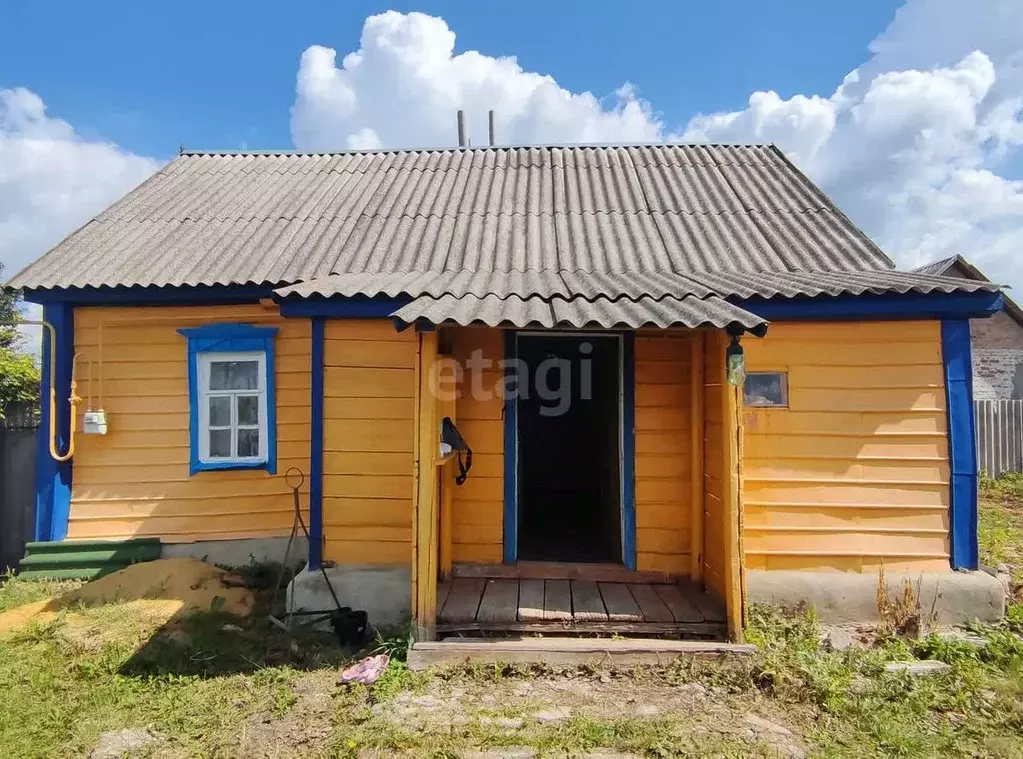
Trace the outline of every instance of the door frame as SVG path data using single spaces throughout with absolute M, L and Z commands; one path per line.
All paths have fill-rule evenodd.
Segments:
M 506 329 L 504 333 L 505 359 L 518 359 L 518 337 L 570 337 L 577 338 L 588 336 L 617 339 L 618 346 L 619 370 L 619 462 L 621 550 L 623 566 L 630 570 L 636 570 L 635 454 L 635 388 L 634 331 L 613 331 L 522 330 Z M 504 482 L 503 535 L 503 563 L 512 565 L 518 561 L 518 439 L 518 397 L 505 397 L 503 415 Z

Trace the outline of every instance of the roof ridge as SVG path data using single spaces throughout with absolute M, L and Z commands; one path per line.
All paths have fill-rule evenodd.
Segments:
M 361 213 L 356 216 L 371 219 L 383 218 L 406 219 L 453 219 L 463 217 L 485 218 L 520 217 L 543 217 L 552 218 L 560 216 L 584 217 L 599 216 L 630 216 L 653 215 L 693 218 L 698 217 L 732 217 L 770 214 L 774 215 L 801 216 L 812 214 L 832 213 L 832 209 L 824 206 L 818 208 L 790 209 L 778 208 L 747 208 L 712 210 L 680 210 L 652 208 L 601 210 L 561 210 L 532 212 L 506 211 L 475 211 L 464 213 L 410 213 L 390 214 L 382 211 L 369 214 Z M 234 216 L 213 215 L 207 216 L 186 215 L 157 218 L 136 218 L 125 215 L 112 215 L 107 219 L 105 213 L 89 221 L 102 224 L 117 223 L 146 223 L 227 222 L 234 223 L 294 221 L 332 221 L 337 215 L 324 214 L 302 216 L 297 214 L 291 215 L 259 216 L 250 214 Z
M 466 146 L 432 146 L 397 148 L 356 149 L 311 151 L 292 149 L 270 149 L 266 150 L 240 149 L 192 149 L 180 148 L 179 157 L 194 156 L 253 156 L 257 157 L 296 156 L 371 155 L 401 153 L 422 153 L 470 151 L 491 152 L 531 149 L 545 150 L 564 149 L 611 149 L 657 147 L 756 148 L 775 148 L 774 143 L 756 142 L 678 142 L 657 141 L 653 142 L 565 143 L 517 144 Z

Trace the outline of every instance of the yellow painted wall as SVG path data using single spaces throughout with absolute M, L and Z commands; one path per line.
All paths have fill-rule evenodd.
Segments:
M 483 373 L 482 388 L 479 398 L 474 398 L 469 373 L 463 375 L 456 404 L 456 424 L 473 451 L 472 471 L 464 484 L 453 488 L 453 562 L 498 563 L 502 562 L 504 480 L 503 475 L 503 393 L 503 381 L 498 362 L 504 357 L 504 334 L 501 330 L 469 327 L 453 329 L 451 333 L 451 358 L 464 368 L 474 351 L 480 351 L 483 358 L 491 361 L 491 369 Z
M 637 568 L 687 574 L 688 570 L 690 503 L 689 383 L 690 375 L 688 337 L 683 333 L 648 333 L 636 337 L 636 450 Z M 462 328 L 453 332 L 452 356 L 463 365 L 475 349 L 494 362 L 495 370 L 484 374 L 484 398 L 473 399 L 468 374 L 463 380 L 456 411 L 458 426 L 474 449 L 473 471 L 465 485 L 454 490 L 454 561 L 494 563 L 502 559 L 503 515 L 503 400 L 493 387 L 502 380 L 495 363 L 504 355 L 502 331 L 479 328 Z
M 411 564 L 412 557 L 414 407 L 416 343 L 413 329 L 398 333 L 389 320 L 328 320 L 325 325 L 324 368 L 324 476 L 323 501 L 324 559 L 343 564 Z
M 282 475 L 292 465 L 308 473 L 309 431 L 310 324 L 307 320 L 286 320 L 259 305 L 243 306 L 135 308 L 78 307 L 75 311 L 75 348 L 79 355 L 78 378 L 83 412 L 91 394 L 94 407 L 100 407 L 100 377 L 102 372 L 102 405 L 109 416 L 109 432 L 105 436 L 77 434 L 68 538 L 76 539 L 122 539 L 139 536 L 161 537 L 166 542 L 287 535 L 292 525 L 292 498 Z M 261 470 L 205 472 L 189 477 L 189 416 L 187 342 L 176 329 L 219 321 L 242 322 L 279 327 L 275 346 L 278 435 L 278 477 Z M 99 362 L 99 338 L 102 333 L 102 366 Z M 307 487 L 302 500 L 307 504 Z
M 744 339 L 747 371 L 771 370 L 788 371 L 789 409 L 744 409 L 745 431 L 744 489 L 746 562 L 749 569 L 823 569 L 875 571 L 883 564 L 889 570 L 948 570 L 949 478 L 946 408 L 939 325 L 938 321 L 810 324 L 774 323 L 765 339 Z
M 652 570 L 688 574 L 690 503 L 689 381 L 690 373 L 688 337 L 683 333 L 644 333 L 636 337 L 636 467 L 637 567 L 641 570 Z M 484 373 L 481 398 L 473 398 L 469 374 L 464 375 L 456 407 L 456 423 L 474 451 L 473 469 L 465 484 L 453 490 L 453 559 L 457 562 L 499 563 L 502 559 L 503 523 L 503 397 L 494 389 L 503 383 L 496 364 L 504 355 L 504 338 L 501 330 L 480 328 L 453 329 L 451 356 L 464 367 L 474 350 L 492 361 L 493 370 Z
M 724 498 L 725 488 L 725 434 L 723 394 L 724 390 L 725 340 L 721 333 L 707 332 L 704 342 L 704 525 L 703 567 L 704 583 L 707 589 L 724 598 L 726 590 L 726 546 Z
M 635 340 L 635 478 L 637 569 L 689 575 L 692 449 L 690 423 L 691 361 L 689 333 L 660 331 L 638 334 Z

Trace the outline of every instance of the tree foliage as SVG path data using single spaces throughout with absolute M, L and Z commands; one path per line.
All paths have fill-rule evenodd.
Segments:
M 16 349 L 20 347 L 20 337 L 16 327 L 10 325 L 20 320 L 20 310 L 19 306 L 20 298 L 19 293 L 0 290 L 0 349 Z M 0 283 L 3 279 L 4 265 L 0 261 Z
M 0 291 L 0 419 L 5 418 L 8 412 L 18 406 L 36 404 L 39 394 L 40 372 L 34 357 L 24 351 L 23 339 L 15 324 L 21 320 L 20 301 L 20 293 Z M 0 281 L 3 280 L 3 264 L 0 262 Z

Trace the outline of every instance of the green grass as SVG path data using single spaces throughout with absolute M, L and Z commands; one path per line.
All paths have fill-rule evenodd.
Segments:
M 613 672 L 614 678 L 662 693 L 667 701 L 681 684 L 700 682 L 713 693 L 713 711 L 728 710 L 732 718 L 718 721 L 740 723 L 743 713 L 767 711 L 800 732 L 815 755 L 843 757 L 884 756 L 1023 756 L 1023 642 L 999 627 L 977 630 L 989 643 L 981 650 L 936 636 L 913 642 L 891 637 L 876 648 L 833 652 L 822 649 L 819 628 L 813 615 L 786 617 L 771 608 L 754 607 L 750 637 L 761 649 L 752 659 L 723 662 L 683 662 L 661 669 Z M 639 719 L 616 707 L 622 714 L 599 719 L 579 714 L 553 727 L 530 721 L 528 702 L 519 701 L 519 711 L 503 701 L 494 706 L 469 708 L 460 724 L 429 727 L 385 719 L 373 707 L 380 701 L 372 689 L 353 689 L 335 697 L 333 752 L 351 756 L 366 748 L 400 748 L 414 753 L 452 755 L 469 747 L 495 748 L 504 745 L 528 745 L 543 752 L 575 754 L 600 747 L 652 756 L 709 755 L 746 756 L 772 750 L 729 733 L 714 732 L 715 724 L 700 725 L 691 720 L 661 718 Z M 451 688 L 476 687 L 478 693 L 513 693 L 516 684 L 559 676 L 545 667 L 492 666 L 454 668 L 441 675 Z M 920 678 L 884 671 L 886 662 L 914 657 L 944 660 L 953 667 L 948 674 Z M 510 731 L 487 721 L 487 715 L 526 716 L 521 728 Z M 594 673 L 574 671 L 568 675 L 595 680 Z M 596 699 L 602 686 L 593 684 Z
M 80 580 L 48 580 L 28 581 L 22 580 L 11 574 L 0 575 L 0 613 L 12 608 L 32 602 L 50 598 L 80 587 L 84 582 Z
M 782 703 L 810 707 L 813 715 L 807 734 L 821 752 L 830 756 L 890 755 L 895 756 L 951 756 L 990 755 L 994 743 L 1009 748 L 1011 757 L 1023 754 L 1023 646 L 1023 642 L 1006 630 L 988 626 L 976 631 L 989 642 L 980 650 L 963 643 L 933 636 L 915 642 L 892 637 L 873 648 L 854 648 L 837 653 L 821 649 L 816 622 L 812 615 L 791 619 L 765 608 L 753 608 L 750 639 L 762 648 L 747 672 L 732 673 L 739 687 L 760 689 Z M 885 663 L 909 658 L 938 659 L 952 665 L 950 673 L 929 677 L 917 677 L 884 671 Z
M 543 724 L 529 717 L 541 707 L 535 699 L 513 696 L 522 683 L 564 679 L 586 683 L 594 699 L 604 698 L 597 671 L 583 669 L 565 673 L 525 665 L 464 667 L 431 674 L 411 672 L 397 656 L 372 688 L 337 686 L 338 667 L 346 660 L 324 639 L 314 636 L 291 642 L 257 620 L 241 621 L 242 632 L 222 630 L 228 617 L 210 612 L 191 616 L 171 638 L 151 628 L 128 606 L 117 604 L 73 610 L 45 625 L 32 625 L 0 641 L 0 692 L 4 693 L 4 709 L 0 711 L 0 742 L 8 756 L 31 757 L 87 755 L 102 731 L 148 725 L 167 739 L 159 750 L 188 755 L 245 756 L 244 735 L 258 729 L 275 730 L 295 741 L 294 755 L 354 755 L 363 748 L 398 748 L 421 754 L 454 755 L 469 748 L 527 745 L 549 753 L 579 753 L 599 747 L 656 756 L 714 753 L 731 757 L 772 750 L 747 736 L 696 729 L 691 721 L 663 716 L 636 718 L 613 704 L 602 717 L 576 713 L 559 724 Z M 708 687 L 714 708 L 738 716 L 754 711 L 776 714 L 822 756 L 1023 756 L 1023 642 L 1001 628 L 980 629 L 989 642 L 983 651 L 935 637 L 911 643 L 893 637 L 878 648 L 833 652 L 822 650 L 814 616 L 784 617 L 771 609 L 753 608 L 750 637 L 761 649 L 754 658 L 721 663 L 689 662 L 658 669 L 612 672 L 615 681 L 670 701 L 679 685 L 696 681 Z M 388 716 L 388 708 L 401 709 L 418 696 L 429 698 L 440 689 L 467 692 L 453 707 L 461 719 L 436 726 Z M 884 672 L 885 662 L 914 655 L 945 660 L 954 667 L 950 674 L 919 679 Z M 324 684 L 326 712 L 313 712 L 301 693 L 310 679 Z M 522 726 L 509 730 L 493 718 L 523 716 Z M 319 744 L 296 738 L 306 733 L 321 735 Z M 385 644 L 400 652 L 401 632 Z
M 1015 601 L 1023 601 L 1023 522 L 1023 474 L 1009 474 L 997 479 L 981 478 L 979 513 L 979 535 L 982 563 L 989 566 L 1005 563 L 1012 568 Z
M 364 748 L 401 749 L 416 755 L 455 756 L 466 750 L 526 744 L 542 754 L 576 754 L 600 748 L 653 756 L 717 755 L 726 756 L 775 755 L 779 747 L 742 730 L 744 716 L 753 712 L 792 729 L 795 742 L 817 757 L 1023 756 L 1023 639 L 1023 606 L 1016 597 L 1005 623 L 974 630 L 988 642 L 982 650 L 944 637 L 907 640 L 888 634 L 874 647 L 835 652 L 821 647 L 819 625 L 813 615 L 785 616 L 769 608 L 753 607 L 748 638 L 760 647 L 754 657 L 716 662 L 680 662 L 667 667 L 605 672 L 589 667 L 564 672 L 533 665 L 465 666 L 427 674 L 410 671 L 404 662 L 410 642 L 408 625 L 373 640 L 366 652 L 387 652 L 393 658 L 382 678 L 371 687 L 339 685 L 339 668 L 350 660 L 327 636 L 309 633 L 290 638 L 257 616 L 242 621 L 214 612 L 195 614 L 162 629 L 129 604 L 70 608 L 46 624 L 34 624 L 0 639 L 0 741 L 5 757 L 87 756 L 103 731 L 147 726 L 164 737 L 155 753 L 188 756 L 246 756 L 270 750 L 281 756 L 354 756 Z M 1007 563 L 1023 571 L 1023 476 L 982 482 L 980 538 L 984 564 Z M 27 582 L 7 577 L 0 588 L 0 611 L 79 587 L 80 583 Z M 943 660 L 953 668 L 946 674 L 920 678 L 884 671 L 887 662 L 915 657 Z M 673 712 L 684 686 L 695 683 L 705 688 L 705 700 L 688 713 Z M 661 706 L 665 712 L 639 718 L 622 704 L 629 694 Z M 533 714 L 571 703 L 571 716 L 555 724 L 540 722 Z M 223 630 L 227 621 L 243 630 Z
M 38 757 L 88 755 L 101 732 L 129 727 L 151 726 L 167 738 L 167 746 L 187 754 L 212 754 L 228 752 L 242 726 L 262 715 L 277 720 L 292 711 L 297 699 L 292 686 L 303 671 L 338 667 L 346 658 L 322 635 L 303 636 L 292 646 L 286 636 L 259 620 L 239 620 L 220 613 L 199 613 L 174 622 L 173 629 L 160 630 L 130 603 L 72 608 L 46 624 L 34 623 L 0 640 L 0 693 L 4 693 L 4 708 L 0 710 L 0 742 L 5 756 Z M 45 596 L 45 587 L 62 587 L 14 580 L 0 589 L 0 608 Z M 243 631 L 223 630 L 226 623 L 241 624 Z
M 98 650 L 89 650 L 65 632 L 63 622 L 29 628 L 18 636 L 0 642 L 0 689 L 5 695 L 5 709 L 0 712 L 0 744 L 10 756 L 41 757 L 87 754 L 102 731 L 151 724 L 176 737 L 181 745 L 200 751 L 216 750 L 217 736 L 272 699 L 271 688 L 249 688 L 246 679 L 238 676 L 210 678 L 194 675 L 125 676 L 120 671 L 134 653 L 130 646 L 118 641 L 105 644 Z

